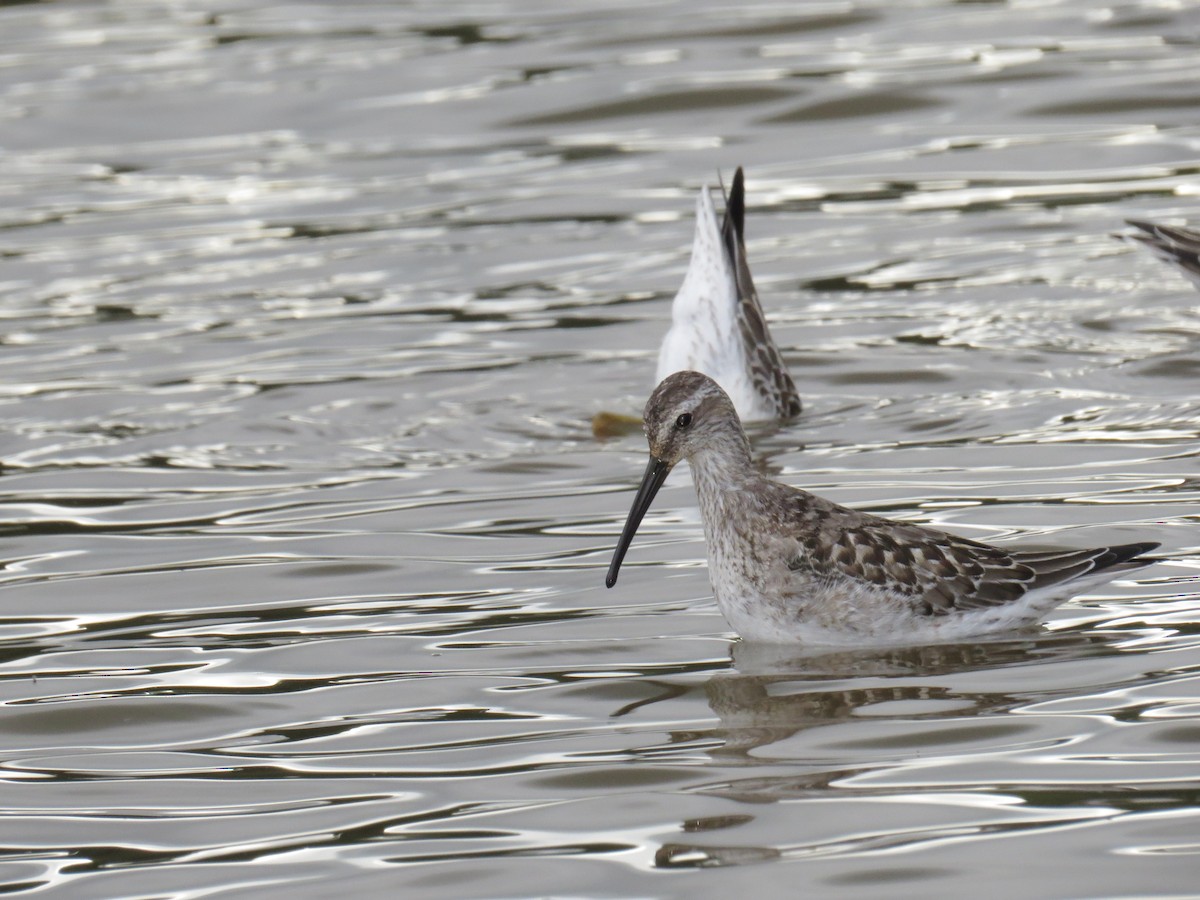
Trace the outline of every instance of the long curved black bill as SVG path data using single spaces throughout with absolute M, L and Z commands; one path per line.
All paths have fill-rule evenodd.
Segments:
M 635 497 L 613 556 L 606 578 L 606 586 L 611 589 L 616 582 L 619 569 L 633 537 L 655 496 L 671 470 L 671 466 L 662 460 L 651 456 L 638 491 Z

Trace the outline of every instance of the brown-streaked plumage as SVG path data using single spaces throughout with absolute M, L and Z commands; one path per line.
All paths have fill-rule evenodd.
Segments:
M 843 507 L 800 489 L 769 480 L 752 464 L 749 444 L 730 398 L 710 377 L 688 370 L 668 376 L 645 404 L 644 419 L 651 457 L 614 554 L 605 583 L 611 588 L 635 531 L 673 465 L 688 459 L 698 495 L 708 551 L 709 575 L 718 606 L 730 625 L 745 639 L 770 641 L 879 642 L 953 639 L 1032 626 L 1066 598 L 1156 561 L 1141 556 L 1159 545 L 1143 542 L 1088 549 L 1026 550 L 989 545 L 918 525 L 896 521 Z

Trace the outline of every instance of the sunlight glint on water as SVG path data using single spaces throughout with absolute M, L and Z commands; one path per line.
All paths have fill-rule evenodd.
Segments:
M 13 4 L 0 8 L 5 45 L 0 73 L 0 418 L 0 524 L 4 526 L 0 888 L 59 897 L 602 896 L 921 896 L 1174 897 L 1195 892 L 1200 693 L 1196 601 L 1196 289 L 1161 261 L 1110 236 L 1128 218 L 1200 222 L 1195 9 L 1136 3 L 822 5 L 807 7 L 608 3 L 582 10 L 500 0 L 458 10 L 435 3 L 273 6 Z M 735 642 L 711 600 L 695 498 L 685 472 L 668 480 L 612 592 L 602 576 L 646 453 L 640 435 L 595 441 L 591 414 L 641 408 L 689 249 L 695 190 L 747 167 L 747 247 L 759 293 L 807 408 L 796 426 L 751 435 L 769 472 L 842 503 L 988 540 L 1075 545 L 1158 539 L 1169 561 L 1061 607 L 1041 634 L 963 644 L 870 650 L 759 647 Z

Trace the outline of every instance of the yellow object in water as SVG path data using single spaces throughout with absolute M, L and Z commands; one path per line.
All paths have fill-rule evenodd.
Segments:
M 604 411 L 594 414 L 592 421 L 592 430 L 595 438 L 600 439 L 619 437 L 642 431 L 642 417 Z

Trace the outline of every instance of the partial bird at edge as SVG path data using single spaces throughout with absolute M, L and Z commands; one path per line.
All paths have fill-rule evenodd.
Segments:
M 1134 241 L 1147 247 L 1156 256 L 1177 268 L 1198 287 L 1200 287 L 1200 231 L 1182 226 L 1165 225 L 1144 220 L 1128 219 L 1127 224 L 1137 229 L 1136 233 L 1126 233 L 1115 235 L 1119 238 Z

